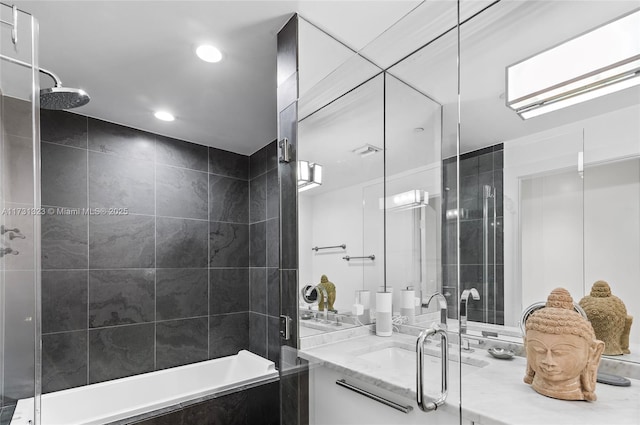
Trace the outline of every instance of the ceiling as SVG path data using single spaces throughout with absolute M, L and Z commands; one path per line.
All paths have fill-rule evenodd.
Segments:
M 82 88 L 91 95 L 91 102 L 73 112 L 180 139 L 249 155 L 276 138 L 276 34 L 295 11 L 357 51 L 416 6 L 420 1 L 106 1 L 50 1 L 15 1 L 19 8 L 34 15 L 39 22 L 39 66 L 57 73 L 65 86 Z M 223 61 L 214 64 L 202 62 L 195 55 L 195 48 L 202 43 L 212 43 L 222 51 Z M 156 109 L 166 109 L 176 116 L 175 122 L 160 122 L 152 116 Z M 48 77 L 42 77 L 42 88 L 52 84 Z
M 458 128 L 458 47 L 456 31 L 446 31 L 455 24 L 454 2 L 425 2 L 362 49 L 359 55 L 347 54 L 337 45 L 331 46 L 326 36 L 301 34 L 301 41 L 308 40 L 308 46 L 301 45 L 309 58 L 300 55 L 300 116 L 305 118 L 299 124 L 299 154 L 301 158 L 323 164 L 323 187 L 304 192 L 304 196 L 314 196 L 340 187 L 381 178 L 382 154 L 360 159 L 352 152 L 354 148 L 369 143 L 387 149 L 386 168 L 388 175 L 434 163 L 435 154 L 446 158 L 455 154 Z M 460 152 L 468 152 L 553 128 L 640 103 L 640 87 L 629 89 L 525 121 L 505 105 L 505 68 L 510 65 L 622 15 L 638 7 L 639 1 L 520 1 L 502 0 L 460 26 Z M 398 52 L 396 58 L 424 44 L 428 45 L 388 69 L 389 73 L 408 84 L 382 84 L 381 75 L 349 92 L 358 83 L 378 74 L 381 69 L 394 63 L 389 52 L 391 45 Z M 431 101 L 413 89 L 417 89 L 442 105 L 442 121 L 434 118 Z M 471 17 L 481 2 L 462 12 Z M 310 72 L 312 83 L 303 84 L 305 75 Z M 435 24 L 422 28 L 431 19 Z M 344 93 L 337 101 L 327 102 Z M 415 128 L 425 128 L 417 134 Z M 312 31 L 303 25 L 301 30 Z M 379 66 L 374 66 L 362 56 Z

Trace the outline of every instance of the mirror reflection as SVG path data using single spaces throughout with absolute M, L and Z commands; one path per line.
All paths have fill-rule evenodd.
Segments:
M 460 26 L 460 114 L 458 118 L 457 34 L 444 25 L 441 32 L 418 42 L 408 39 L 414 53 L 394 61 L 385 45 L 399 27 L 393 27 L 361 52 L 385 52 L 379 64 L 387 70 L 300 122 L 300 158 L 323 165 L 323 185 L 300 193 L 300 284 L 319 284 L 323 274 L 336 286 L 335 309 L 355 326 L 368 320 L 353 320 L 353 305 L 360 303 L 361 291 L 370 291 L 370 302 L 380 287 L 394 288 L 393 309 L 398 315 L 408 311 L 402 291 L 413 290 L 416 319 L 439 308 L 423 306 L 430 295 L 439 291 L 446 297 L 449 319 L 457 319 L 460 295 L 466 290 L 477 289 L 479 300 L 470 297 L 465 309 L 469 330 L 490 329 L 502 336 L 519 337 L 518 321 L 524 308 L 543 299 L 556 286 L 568 289 L 576 301 L 590 294 L 593 283 L 603 279 L 626 305 L 627 313 L 638 318 L 637 291 L 640 274 L 640 175 L 640 89 L 632 86 L 570 105 L 558 105 L 556 97 L 539 105 L 557 104 L 541 112 L 529 99 L 526 87 L 519 96 L 527 101 L 523 110 L 509 94 L 520 93 L 506 81 L 507 69 L 633 12 L 632 2 L 497 2 L 466 21 Z M 631 354 L 622 355 L 623 360 L 640 361 L 640 326 L 630 327 Z M 416 208 L 393 208 L 394 197 L 416 203 Z M 561 72 L 548 69 L 549 76 L 538 73 L 528 79 L 564 78 Z M 347 177 L 329 168 L 345 163 Z M 315 251 L 310 248 L 343 244 L 347 247 Z M 356 149 L 362 148 L 368 156 L 355 159 Z M 460 156 L 456 156 L 459 122 Z M 383 152 L 368 153 L 367 144 Z M 409 26 L 414 16 L 409 15 L 404 23 Z M 343 261 L 345 256 L 366 258 Z M 342 152 L 331 159 L 328 152 Z M 315 306 L 301 303 L 303 310 Z M 460 242 L 459 262 L 456 246 Z

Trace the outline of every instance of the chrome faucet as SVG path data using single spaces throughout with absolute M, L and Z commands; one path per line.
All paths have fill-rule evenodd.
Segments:
M 467 329 L 467 308 L 469 295 L 471 295 L 474 300 L 479 300 L 480 296 L 476 288 L 472 288 L 470 289 L 465 289 L 462 293 L 460 299 L 460 305 L 459 309 L 460 315 L 460 334 L 466 333 Z
M 315 286 L 315 289 L 321 293 L 324 300 L 324 322 L 327 323 L 329 322 L 328 319 L 329 304 L 328 303 L 328 293 L 325 288 L 318 285 L 319 286 Z M 320 299 L 317 301 L 320 302 Z
M 428 308 L 430 303 L 433 298 L 438 298 L 439 307 L 440 309 L 440 317 L 441 323 L 445 329 L 447 329 L 447 325 L 448 307 L 446 298 L 440 292 L 436 292 L 430 296 L 426 303 L 421 306 Z

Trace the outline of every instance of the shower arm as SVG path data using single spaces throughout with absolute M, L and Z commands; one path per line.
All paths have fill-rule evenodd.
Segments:
M 0 58 L 12 63 L 25 67 L 30 68 L 33 66 L 26 62 L 1 54 L 0 53 Z M 61 80 L 52 72 L 42 68 L 38 68 L 39 72 L 43 73 L 43 74 L 47 75 L 53 79 L 55 83 L 55 87 L 62 87 Z

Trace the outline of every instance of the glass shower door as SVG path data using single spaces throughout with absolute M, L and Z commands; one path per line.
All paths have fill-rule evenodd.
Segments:
M 0 423 L 39 423 L 40 381 L 40 350 L 39 271 L 40 255 L 39 128 L 39 88 L 36 44 L 37 40 L 37 23 L 32 16 L 13 7 L 2 3 L 0 9 L 0 127 Z

